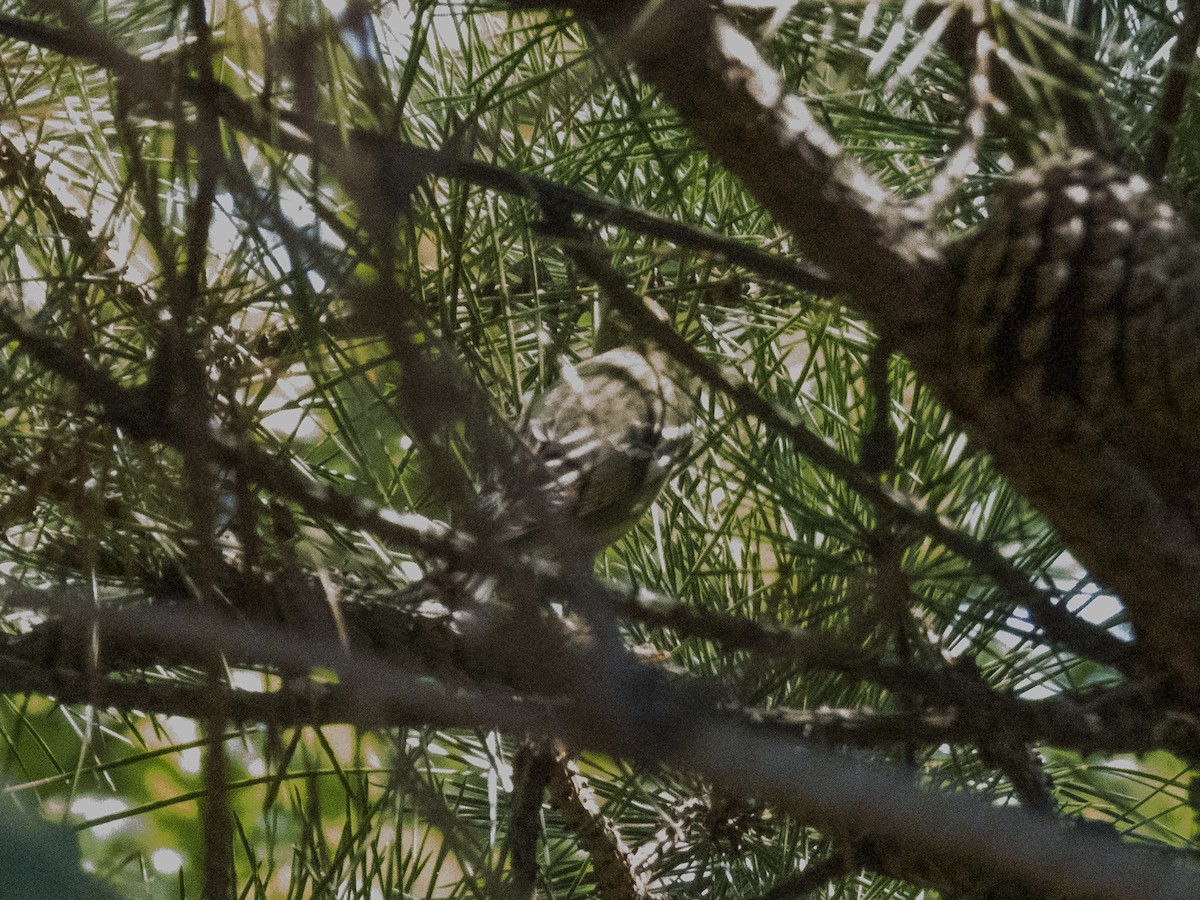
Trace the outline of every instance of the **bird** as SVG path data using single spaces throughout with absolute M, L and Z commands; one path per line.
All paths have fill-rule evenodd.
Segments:
M 516 453 L 498 487 L 481 497 L 482 520 L 490 542 L 516 554 L 563 558 L 568 553 L 589 564 L 602 551 L 634 526 L 690 452 L 695 431 L 695 378 L 657 343 L 640 336 L 614 311 L 601 328 L 595 345 L 603 351 L 579 362 L 563 361 L 557 383 L 528 402 L 516 425 Z M 478 630 L 478 623 L 495 618 L 484 609 L 495 596 L 497 581 L 493 576 L 454 569 L 436 569 L 399 592 L 396 599 L 428 619 L 453 618 L 457 632 Z
M 676 468 L 689 453 L 694 432 L 693 382 L 669 354 L 651 341 L 640 340 L 618 346 L 578 363 L 563 363 L 559 382 L 528 405 L 518 428 L 519 440 L 541 472 L 539 499 L 552 515 L 570 525 L 574 542 L 583 548 L 597 553 L 629 530 L 649 507 Z

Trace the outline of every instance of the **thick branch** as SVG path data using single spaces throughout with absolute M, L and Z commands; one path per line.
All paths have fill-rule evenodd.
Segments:
M 1200 656 L 1195 649 L 1200 623 L 1200 539 L 1186 509 L 1118 445 L 1120 437 L 1077 415 L 1070 428 L 1052 427 L 1048 414 L 1007 390 L 979 391 L 976 376 L 955 353 L 955 316 L 961 312 L 964 277 L 959 253 L 950 267 L 928 229 L 854 163 L 816 123 L 800 98 L 784 94 L 780 80 L 745 39 L 706 4 L 682 1 L 657 4 L 646 22 L 638 19 L 641 3 L 594 4 L 581 0 L 573 6 L 579 14 L 600 26 L 677 108 L 685 122 L 779 222 L 795 232 L 803 250 L 847 292 L 850 304 L 910 358 L 920 375 L 994 456 L 1000 469 L 1054 523 L 1068 545 L 1102 582 L 1120 593 L 1148 650 L 1190 689 L 1200 687 Z
M 426 671 L 399 668 L 331 642 L 299 642 L 287 634 L 208 621 L 201 631 L 193 618 L 156 614 L 128 623 L 145 634 L 168 635 L 198 653 L 218 644 L 235 656 L 259 655 L 277 664 L 318 666 L 338 674 L 338 687 L 316 690 L 314 698 L 284 694 L 233 694 L 219 699 L 232 719 L 254 718 L 284 724 L 317 721 L 349 721 L 368 726 L 402 723 L 499 728 L 510 733 L 565 738 L 573 745 L 619 754 L 648 763 L 667 763 L 692 772 L 739 796 L 754 796 L 815 824 L 869 835 L 894 866 L 901 856 L 948 867 L 955 879 L 976 877 L 987 883 L 999 876 L 1051 891 L 1047 896 L 1160 900 L 1193 896 L 1194 872 L 1166 865 L 1161 858 L 1110 840 L 1066 830 L 1041 819 L 1009 810 L 988 809 L 968 799 L 919 791 L 899 772 L 798 745 L 793 736 L 767 728 L 738 725 L 727 716 L 707 713 L 684 695 L 661 683 L 654 699 L 658 728 L 646 729 L 641 710 L 646 697 L 625 697 L 610 707 L 617 719 L 598 717 L 584 705 L 520 699 L 498 691 L 468 690 L 437 681 Z M 176 712 L 200 718 L 217 702 L 202 685 L 141 684 L 42 670 L 37 690 L 74 701 Z M 6 664 L 6 682 L 33 670 Z
M 1171 54 L 1168 71 L 1163 83 L 1156 124 L 1156 129 L 1151 138 L 1146 160 L 1146 173 L 1157 181 L 1165 175 L 1170 157 L 1173 140 L 1188 97 L 1188 89 L 1193 79 L 1196 62 L 1197 47 L 1200 42 L 1200 3 L 1192 0 L 1183 6 L 1182 17 Z
M 1200 727 L 1195 712 L 1159 708 L 1147 696 L 1125 687 L 1087 697 L 1063 696 L 1031 701 L 992 688 L 967 666 L 933 669 L 881 660 L 833 636 L 791 628 L 770 628 L 739 618 L 695 611 L 663 597 L 631 596 L 608 587 L 609 602 L 633 620 L 719 643 L 726 651 L 750 651 L 794 671 L 837 672 L 880 685 L 925 712 L 900 714 L 863 712 L 732 709 L 727 713 L 791 737 L 849 746 L 880 747 L 903 741 L 932 746 L 947 743 L 1049 744 L 1085 752 L 1143 752 L 1163 747 L 1191 759 Z M 237 626 L 222 617 L 178 602 L 107 610 L 99 617 L 87 607 L 0 641 L 1 689 L 56 694 L 89 672 L 103 679 L 151 666 L 200 666 L 215 649 L 234 667 L 282 666 L 301 672 L 320 662 L 313 655 L 335 634 L 332 625 L 322 631 L 314 613 L 310 630 L 278 632 L 269 625 L 242 626 L 249 633 L 279 634 L 280 646 L 243 637 Z M 428 602 L 410 602 L 404 593 L 374 598 L 342 596 L 339 609 L 352 649 L 404 668 L 415 664 L 465 684 L 503 685 L 508 691 L 547 692 L 546 670 L 559 664 L 554 635 L 498 619 L 490 624 L 486 648 L 462 629 L 459 617 Z M 278 587 L 245 579 L 239 584 L 223 584 L 220 590 L 244 608 L 271 607 L 267 601 L 249 602 L 247 592 L 299 591 L 304 583 L 296 579 Z M 24 607 L 62 612 L 66 602 L 48 603 L 49 598 L 31 590 L 8 600 Z M 352 712 L 334 705 L 311 710 L 312 723 L 359 720 L 335 718 Z M 311 597 L 292 596 L 293 604 L 325 608 L 319 587 L 313 582 Z M 400 724 L 383 719 L 358 724 Z M 87 699 L 69 691 L 64 700 Z
M 1190 898 L 1193 873 L 1165 865 L 1161 859 L 1109 841 L 1064 830 L 1041 819 L 915 789 L 901 773 L 799 745 L 787 729 L 743 725 L 725 715 L 711 713 L 671 683 L 658 679 L 652 695 L 640 693 L 647 679 L 605 687 L 617 693 L 604 716 L 596 716 L 591 704 L 515 698 L 504 691 L 468 689 L 435 679 L 427 669 L 397 666 L 331 641 L 298 641 L 289 633 L 224 623 L 203 612 L 155 611 L 124 621 L 123 629 L 144 639 L 154 636 L 200 657 L 219 645 L 230 658 L 251 658 L 302 671 L 318 666 L 338 674 L 338 687 L 315 690 L 314 696 L 233 694 L 220 698 L 232 719 L 248 717 L 283 723 L 318 720 L 354 722 L 369 726 L 401 723 L 497 727 L 510 733 L 565 738 L 574 747 L 588 747 L 650 763 L 666 763 L 691 771 L 737 795 L 758 797 L 815 824 L 870 835 L 894 863 L 900 853 L 925 862 L 940 860 L 957 879 L 974 873 L 986 883 L 997 875 L 1044 888 L 1064 897 L 1135 898 Z M 8 661 L 2 675 L 10 688 L 26 677 L 42 679 L 25 687 L 69 700 L 202 716 L 216 701 L 202 686 L 136 684 Z M 645 716 L 647 702 L 654 706 L 653 727 Z M 112 617 L 101 612 L 101 633 Z
M 939 264 L 940 251 L 924 222 L 846 154 L 797 96 L 786 93 L 779 75 L 765 64 L 749 41 L 704 2 L 679 1 L 648 5 L 656 11 L 647 21 L 638 21 L 644 4 L 629 2 L 575 3 L 576 11 L 614 38 L 618 48 L 632 54 L 644 76 L 661 90 L 692 130 L 768 209 L 779 223 L 795 233 L 805 253 L 886 330 L 920 328 L 925 319 L 920 300 L 926 281 Z

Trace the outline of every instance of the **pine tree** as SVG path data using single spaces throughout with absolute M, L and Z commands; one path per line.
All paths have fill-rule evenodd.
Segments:
M 0 119 L 0 397 L 0 467 L 4 811 L 0 895 L 202 897 L 1193 897 L 1200 879 L 1194 864 L 1200 549 L 1196 510 L 1199 381 L 1193 77 L 1200 11 L 1088 2 L 750 2 L 579 0 L 544 4 L 54 2 L 0 9 L 6 113 Z

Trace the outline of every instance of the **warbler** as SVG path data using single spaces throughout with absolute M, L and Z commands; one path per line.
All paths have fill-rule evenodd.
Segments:
M 577 364 L 563 364 L 560 381 L 528 406 L 519 427 L 520 438 L 542 470 L 540 500 L 558 517 L 562 517 L 574 530 L 571 540 L 597 553 L 636 523 L 690 449 L 694 428 L 693 381 L 667 353 L 653 343 L 641 340 L 619 346 Z
M 601 329 L 596 345 L 612 347 L 578 363 L 564 363 L 558 383 L 528 404 L 516 428 L 521 452 L 509 467 L 503 485 L 482 497 L 483 521 L 495 524 L 490 538 L 519 552 L 548 550 L 594 557 L 636 523 L 689 452 L 694 430 L 694 394 L 697 384 L 690 374 L 658 345 L 635 334 L 614 314 Z M 399 601 L 420 607 L 431 615 L 475 605 L 492 594 L 495 582 L 492 577 L 451 570 L 435 571 L 401 591 Z

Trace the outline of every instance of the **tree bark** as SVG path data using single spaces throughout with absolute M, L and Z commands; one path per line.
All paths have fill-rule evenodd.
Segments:
M 1048 421 L 1046 396 L 1031 403 L 1016 383 L 991 382 L 980 391 L 977 372 L 963 355 L 949 352 L 961 330 L 970 243 L 948 248 L 913 206 L 904 204 L 852 159 L 816 121 L 800 97 L 787 94 L 778 75 L 761 58 L 751 42 L 706 3 L 681 0 L 659 4 L 646 16 L 641 3 L 579 1 L 571 7 L 605 34 L 665 96 L 697 138 L 797 240 L 800 250 L 843 290 L 847 304 L 897 347 L 1020 491 L 1042 511 L 1097 580 L 1116 592 L 1127 606 L 1142 648 L 1186 690 L 1200 689 L 1200 654 L 1195 650 L 1200 629 L 1200 546 L 1192 508 L 1189 447 L 1173 438 L 1183 426 L 1165 406 L 1152 417 L 1132 417 L 1117 428 L 1080 402 Z M 1191 370 L 1191 340 L 1199 331 L 1173 291 L 1192 291 L 1190 276 L 1140 302 L 1160 305 L 1136 312 L 1170 323 L 1132 341 L 1140 352 L 1151 354 L 1156 366 L 1143 365 L 1134 389 L 1148 379 L 1169 379 L 1173 359 Z M 1196 254 L 1186 229 L 1173 237 L 1172 253 Z M 1157 204 L 1156 215 L 1182 228 L 1177 216 Z M 976 243 L 995 237 L 986 229 Z M 1147 460 L 1150 444 L 1160 458 Z M 1130 217 L 1137 228 L 1140 212 Z

